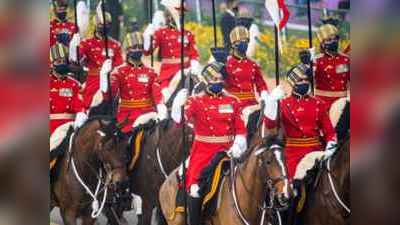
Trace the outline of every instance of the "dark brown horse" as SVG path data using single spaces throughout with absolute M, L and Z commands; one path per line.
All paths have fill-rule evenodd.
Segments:
M 268 206 L 275 208 L 286 207 L 291 194 L 290 187 L 289 187 L 282 147 L 279 141 L 273 137 L 261 138 L 258 135 L 254 136 L 243 162 L 238 165 L 231 173 L 233 173 L 230 180 L 222 184 L 220 200 L 220 205 L 212 217 L 208 219 L 207 224 L 224 225 L 260 224 L 263 217 L 263 211 L 265 200 L 270 199 Z M 162 210 L 167 220 L 168 225 L 182 225 L 184 222 L 184 215 L 175 211 L 175 201 L 177 190 L 177 182 L 176 177 L 173 172 L 161 187 L 159 196 Z
M 309 191 L 304 209 L 299 221 L 298 224 L 303 223 L 309 225 L 341 225 L 350 224 L 350 142 L 349 134 L 350 128 L 350 120 L 349 102 L 345 108 L 336 127 L 339 141 L 339 148 L 335 154 L 331 159 L 323 163 L 313 189 Z
M 95 222 L 95 217 L 100 214 L 103 202 L 107 198 L 107 193 L 114 192 L 120 186 L 127 181 L 125 151 L 128 139 L 119 131 L 126 121 L 118 124 L 112 119 L 105 117 L 98 116 L 89 119 L 70 139 L 69 148 L 65 154 L 56 165 L 52 175 L 51 190 L 51 209 L 57 205 L 60 209 L 61 215 L 65 225 L 77 225 L 77 218 L 82 218 L 82 225 L 93 225 Z
M 180 165 L 184 156 L 183 152 L 182 139 L 183 134 L 182 127 L 178 127 L 172 120 L 166 120 L 149 127 L 145 129 L 143 142 L 141 152 L 132 171 L 129 175 L 130 184 L 132 193 L 141 197 L 142 203 L 141 207 L 143 214 L 139 216 L 139 221 L 146 225 L 151 224 L 152 219 L 158 221 L 163 219 L 159 209 L 159 202 L 157 194 L 162 184 L 165 180 L 167 175 Z M 116 204 L 114 209 L 106 208 L 105 212 L 108 219 L 108 223 L 112 225 L 117 225 L 121 222 L 117 220 L 124 221 L 122 215 L 124 208 Z M 187 142 L 187 149 L 190 149 L 192 138 L 192 131 L 190 127 L 185 127 Z M 134 205 L 139 202 L 133 201 Z
M 318 183 L 314 190 L 310 191 L 307 198 L 306 203 L 301 220 L 308 225 L 341 225 L 350 224 L 349 218 L 350 212 L 350 153 L 349 155 L 350 143 L 348 139 L 333 157 L 331 160 L 327 161 L 322 168 Z

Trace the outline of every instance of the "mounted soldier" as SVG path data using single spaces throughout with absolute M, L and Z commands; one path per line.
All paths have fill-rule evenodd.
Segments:
M 52 0 L 53 9 L 55 17 L 54 19 L 50 21 L 50 46 L 51 46 L 55 45 L 57 41 L 58 42 L 66 46 L 69 46 L 69 43 L 72 38 L 72 37 L 77 31 L 77 29 L 76 24 L 68 20 L 67 14 L 68 6 L 68 0 Z
M 147 67 L 142 63 L 143 47 L 143 37 L 141 33 L 137 31 L 128 33 L 125 39 L 126 53 L 126 62 L 113 70 L 111 74 L 111 84 L 112 96 L 119 96 L 120 102 L 119 108 L 117 116 L 118 121 L 122 121 L 128 117 L 129 123 L 122 129 L 124 132 L 128 132 L 134 127 L 146 123 L 151 119 L 163 120 L 167 118 L 168 114 L 167 108 L 161 101 L 160 85 L 156 74 L 153 69 Z M 100 72 L 100 88 L 103 93 L 105 98 L 107 98 L 108 84 L 107 75 L 111 70 L 112 66 L 111 60 L 107 59 L 104 64 L 106 68 Z
M 264 99 L 269 107 L 266 107 L 264 111 L 266 126 L 270 129 L 278 127 L 277 120 L 278 115 L 277 110 L 279 104 L 280 113 L 279 117 L 282 125 L 286 142 L 285 151 L 289 179 L 294 180 L 304 178 L 307 169 L 311 169 L 316 159 L 329 158 L 335 153 L 337 146 L 337 140 L 336 133 L 329 118 L 325 102 L 318 97 L 314 97 L 310 95 L 311 89 L 310 77 L 311 75 L 307 65 L 301 64 L 293 67 L 288 73 L 288 81 L 293 89 L 290 97 L 284 98 L 284 91 L 279 87 L 275 89 Z M 321 151 L 323 147 L 323 143 L 326 143 L 325 151 Z M 321 142 L 321 133 L 323 134 Z
M 49 99 L 50 113 L 49 117 L 50 133 L 50 152 L 56 149 L 62 142 L 66 136 L 70 127 L 79 128 L 87 119 L 80 94 L 81 87 L 80 83 L 71 77 L 68 65 L 68 53 L 66 48 L 63 44 L 57 43 L 50 48 L 50 62 L 51 60 L 49 79 Z M 52 152 L 50 159 L 54 160 L 58 157 L 58 152 Z M 53 166 L 55 161 L 52 161 Z
M 225 87 L 228 92 L 240 99 L 241 105 L 243 111 L 245 123 L 247 124 L 248 116 L 260 108 L 257 98 L 267 96 L 267 85 L 263 78 L 262 72 L 260 66 L 255 62 L 247 57 L 246 55 L 250 38 L 250 34 L 247 27 L 250 27 L 248 18 L 243 18 L 243 25 L 239 25 L 234 28 L 230 34 L 230 41 L 232 46 L 230 56 L 228 56 L 225 67 L 226 67 Z
M 314 94 L 324 100 L 328 105 L 328 109 L 330 109 L 333 103 L 339 99 L 348 97 L 350 76 L 350 57 L 338 51 L 340 38 L 337 28 L 331 24 L 323 24 L 317 32 L 317 37 L 321 43 L 320 48 L 322 53 L 314 57 L 313 49 L 309 55 L 314 62 L 314 69 L 315 87 Z
M 156 24 L 149 24 L 144 32 L 144 49 L 146 55 L 152 54 L 157 48 L 161 57 L 161 65 L 159 77 L 161 84 L 161 90 L 164 103 L 167 103 L 170 98 L 175 92 L 180 82 L 181 68 L 181 36 L 182 36 L 180 20 L 181 15 L 180 0 L 162 0 L 161 4 L 165 6 L 166 10 L 164 14 L 166 22 L 166 27 L 161 27 Z M 197 50 L 194 36 L 190 31 L 186 30 L 184 32 L 184 69 L 190 69 L 191 73 L 198 75 L 201 73 L 202 68 L 199 62 L 199 54 Z M 185 5 L 184 11 L 188 10 Z
M 194 141 L 192 146 L 188 169 L 186 175 L 186 180 L 185 189 L 188 193 L 189 197 L 189 206 L 190 224 L 195 225 L 200 224 L 202 197 L 199 193 L 199 187 L 198 180 L 202 170 L 208 166 L 217 154 L 224 151 L 228 151 L 228 154 L 238 159 L 247 148 L 246 129 L 240 115 L 240 109 L 239 100 L 235 97 L 230 95 L 223 90 L 224 82 L 221 72 L 222 68 L 222 64 L 215 62 L 205 67 L 202 74 L 207 85 L 206 90 L 198 95 L 188 98 L 187 99 L 188 89 L 183 89 L 179 92 L 174 100 L 172 108 L 171 116 L 177 124 L 182 123 L 181 112 L 183 104 L 185 105 L 184 110 L 185 120 L 194 125 Z
M 86 39 L 81 42 L 79 34 L 75 34 L 70 44 L 70 60 L 74 62 L 78 60 L 77 48 L 79 45 L 80 64 L 88 68 L 88 75 L 83 90 L 83 97 L 84 105 L 87 110 L 91 107 L 95 106 L 101 103 L 103 98 L 99 88 L 99 77 L 100 71 L 105 69 L 106 51 L 106 44 L 107 46 L 112 63 L 112 67 L 116 67 L 123 63 L 121 52 L 121 46 L 119 42 L 107 36 L 106 42 L 105 40 L 106 36 L 109 32 L 111 24 L 111 17 L 109 13 L 105 12 L 105 23 L 101 13 L 97 12 L 95 19 L 96 26 L 94 36 Z

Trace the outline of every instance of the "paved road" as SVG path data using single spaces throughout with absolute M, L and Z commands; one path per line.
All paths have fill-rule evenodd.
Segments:
M 55 208 L 50 215 L 50 225 L 63 225 L 63 223 L 58 208 Z M 129 225 L 136 225 L 137 223 L 136 215 L 132 212 L 129 212 L 124 214 L 126 219 L 127 219 Z M 106 219 L 103 215 L 99 216 L 98 221 L 94 224 L 99 225 L 107 225 L 106 223 Z

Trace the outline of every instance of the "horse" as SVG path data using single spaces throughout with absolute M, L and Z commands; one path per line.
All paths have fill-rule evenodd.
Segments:
M 339 225 L 350 224 L 350 161 L 350 135 L 350 116 L 349 103 L 346 103 L 346 105 L 335 128 L 338 138 L 339 147 L 337 151 L 332 157 L 331 159 L 325 160 L 316 169 L 318 174 L 316 179 L 313 183 L 313 190 L 308 193 L 302 212 L 297 220 L 297 224 L 318 225 Z
M 130 189 L 131 193 L 140 196 L 141 200 L 139 203 L 135 198 L 134 203 L 136 207 L 141 207 L 142 215 L 137 215 L 139 224 L 150 224 L 155 219 L 159 221 L 164 220 L 159 209 L 159 201 L 156 194 L 169 173 L 181 164 L 184 155 L 184 151 L 191 146 L 193 136 L 192 130 L 189 126 L 185 126 L 187 145 L 185 149 L 182 146 L 183 136 L 182 127 L 177 126 L 171 119 L 167 119 L 145 129 L 141 151 L 137 160 L 131 172 L 129 172 Z M 119 225 L 118 220 L 123 220 L 123 212 L 127 208 L 116 206 L 112 212 L 110 208 L 105 207 L 105 213 L 109 224 L 114 225 Z
M 252 139 L 242 162 L 238 165 L 231 169 L 229 182 L 223 182 L 220 191 L 219 202 L 221 203 L 212 216 L 206 219 L 208 224 L 219 225 L 228 224 L 232 225 L 253 224 L 259 224 L 262 219 L 265 223 L 267 208 L 279 210 L 286 208 L 291 197 L 291 191 L 286 173 L 285 161 L 283 153 L 283 145 L 276 137 L 271 135 L 262 139 L 260 135 L 255 135 Z M 184 222 L 184 214 L 175 211 L 175 203 L 177 192 L 177 181 L 174 171 L 163 184 L 160 189 L 159 196 L 162 211 L 166 219 L 167 225 L 182 225 Z M 272 211 L 268 209 L 268 214 L 271 220 Z M 264 205 L 268 199 L 268 206 Z
M 51 176 L 52 180 L 51 187 L 51 201 L 50 210 L 57 206 L 59 207 L 64 224 L 69 225 L 76 225 L 78 217 L 82 219 L 82 225 L 94 225 L 95 219 L 100 213 L 107 198 L 107 192 L 115 191 L 123 189 L 126 184 L 127 179 L 126 168 L 126 156 L 125 151 L 128 140 L 120 130 L 127 122 L 127 120 L 117 124 L 115 120 L 105 116 L 95 116 L 88 119 L 88 121 L 69 138 L 69 149 L 58 161 L 53 170 Z

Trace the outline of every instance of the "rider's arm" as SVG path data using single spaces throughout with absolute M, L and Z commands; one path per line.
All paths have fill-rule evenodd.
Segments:
M 321 101 L 317 106 L 319 110 L 318 119 L 318 124 L 320 128 L 323 133 L 324 138 L 326 142 L 333 141 L 337 141 L 336 132 L 333 126 L 329 116 L 326 104 Z

